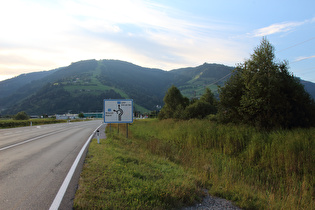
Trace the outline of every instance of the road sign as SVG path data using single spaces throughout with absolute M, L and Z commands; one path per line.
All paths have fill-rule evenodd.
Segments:
M 132 123 L 133 121 L 133 100 L 131 99 L 105 99 L 104 102 L 104 123 Z

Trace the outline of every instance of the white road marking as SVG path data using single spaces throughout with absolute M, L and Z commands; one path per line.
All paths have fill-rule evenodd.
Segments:
M 43 135 L 36 137 L 32 138 L 25 141 L 21 142 L 8 146 L 1 148 L 0 147 L 0 151 L 2 151 L 13 147 L 27 143 L 38 139 L 41 138 L 48 136 L 53 134 L 54 133 L 51 133 Z M 53 132 L 56 133 L 58 132 Z
M 58 192 L 52 204 L 51 205 L 49 210 L 58 210 L 58 209 L 63 198 L 70 182 L 72 177 L 79 162 L 82 156 L 84 151 L 93 137 L 95 133 L 102 125 L 102 123 L 91 135 L 84 145 L 76 158 L 67 175 Z

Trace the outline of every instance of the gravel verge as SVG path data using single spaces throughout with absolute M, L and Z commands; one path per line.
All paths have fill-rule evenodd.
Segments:
M 205 195 L 206 195 L 203 200 L 202 203 L 195 204 L 194 206 L 186 207 L 182 208 L 182 210 L 194 210 L 196 209 L 201 210 L 205 209 L 212 210 L 240 210 L 240 208 L 235 206 L 232 202 L 225 199 L 220 198 L 212 196 L 210 196 L 207 190 L 204 190 Z

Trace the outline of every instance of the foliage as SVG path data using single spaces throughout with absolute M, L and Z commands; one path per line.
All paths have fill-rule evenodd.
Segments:
M 167 120 L 141 120 L 135 122 L 130 128 L 132 135 L 132 142 L 136 141 L 152 153 L 172 161 L 189 170 L 193 169 L 196 175 L 200 178 L 204 188 L 208 189 L 210 194 L 232 200 L 240 207 L 246 209 L 314 209 L 313 187 L 315 183 L 315 167 L 314 163 L 315 147 L 315 128 L 304 129 L 300 128 L 291 130 L 280 130 L 269 132 L 262 132 L 252 127 L 241 125 L 229 125 L 219 124 L 205 120 L 198 120 L 180 121 L 169 119 Z
M 65 113 L 69 110 L 78 113 L 82 111 L 86 112 L 91 110 L 94 111 L 98 110 L 102 110 L 103 102 L 104 98 L 121 98 L 123 97 L 111 89 L 102 91 L 103 92 L 97 95 L 83 92 L 79 95 L 71 94 L 67 91 L 66 91 L 62 85 L 56 85 L 49 83 L 35 94 L 29 98 L 18 106 L 12 107 L 11 110 L 15 111 L 19 110 L 23 108 L 28 112 L 35 113 L 46 113 L 50 114 L 61 113 Z M 55 100 L 49 100 L 53 98 Z
M 228 78 L 234 68 L 219 64 L 212 64 L 204 63 L 204 64 L 193 68 L 191 67 L 173 70 L 169 72 L 183 76 L 184 76 L 185 80 L 183 82 L 176 84 L 181 93 L 189 98 L 199 98 L 204 92 L 205 87 L 211 88 L 211 91 L 216 94 L 218 89 L 217 85 L 223 85 L 225 80 Z
M 85 117 L 83 113 L 82 112 L 78 114 L 79 119 L 80 118 L 84 118 Z
M 50 71 L 44 71 L 28 73 L 19 75 L 19 76 L 6 80 L 0 82 L 0 98 L 3 98 L 9 96 L 17 91 L 20 91 L 20 88 L 34 81 L 39 80 L 53 73 L 56 70 L 52 70 Z
M 116 125 L 111 125 L 112 132 L 107 134 L 107 139 L 101 139 L 101 144 L 97 144 L 95 139 L 91 142 L 86 160 L 82 171 L 78 189 L 75 196 L 74 203 L 74 209 L 172 209 L 180 207 L 184 205 L 192 205 L 201 194 L 201 190 L 198 186 L 198 181 L 194 175 L 189 171 L 178 165 L 164 158 L 148 153 L 146 149 L 140 145 L 138 140 L 133 141 L 118 135 Z
M 210 104 L 206 102 L 199 100 L 189 105 L 184 111 L 182 118 L 185 119 L 190 119 L 195 118 L 202 119 L 206 117 L 207 115 L 212 114 L 216 112 L 216 108 Z
M 20 111 L 22 112 L 18 112 L 14 117 L 14 120 L 28 120 L 29 118 L 29 117 L 25 111 Z
M 163 100 L 165 105 L 164 105 L 159 114 L 159 119 L 176 118 L 178 119 L 179 118 L 183 115 L 183 112 L 186 107 L 189 103 L 189 99 L 181 94 L 178 88 L 177 89 L 174 85 L 170 88 L 169 88 Z
M 315 124 L 314 117 L 315 103 L 304 89 L 299 80 L 289 73 L 286 61 L 277 63 L 275 60 L 274 48 L 265 38 L 261 41 L 261 45 L 256 48 L 250 59 L 244 62 L 244 64 L 239 64 L 235 70 L 233 75 L 227 82 L 225 86 L 220 88 L 220 117 L 223 122 L 239 122 L 252 125 L 256 125 L 257 127 L 267 129 L 278 128 L 307 127 Z
M 137 106 L 144 112 L 149 112 L 149 110 L 154 110 L 156 106 L 163 106 L 163 98 L 167 90 L 173 84 L 180 90 L 182 95 L 190 98 L 194 97 L 199 98 L 204 92 L 205 87 L 209 87 L 213 93 L 217 96 L 217 88 L 216 84 L 222 85 L 224 81 L 228 78 L 233 68 L 223 65 L 206 63 L 202 65 L 195 67 L 166 71 L 141 67 L 130 63 L 117 60 L 86 60 L 84 61 L 75 62 L 68 66 L 44 72 L 21 75 L 15 78 L 0 82 L 0 109 L 2 115 L 9 114 L 11 115 L 23 110 L 30 114 L 60 114 L 72 110 L 78 113 L 83 112 L 102 110 L 104 97 L 109 98 L 132 98 Z M 314 83 L 304 83 L 310 92 L 314 89 Z
M 0 120 L 0 128 L 10 128 L 19 127 L 30 126 L 32 123 L 33 127 L 35 125 L 52 124 L 59 123 L 64 123 L 68 121 L 66 120 L 58 120 L 51 118 L 48 118 L 44 119 L 38 119 L 20 120 Z
M 216 105 L 216 103 L 217 103 L 215 98 L 214 95 L 209 88 L 206 88 L 205 93 L 201 96 L 200 101 L 202 101 L 208 103 L 212 105 Z
M 141 67 L 130 63 L 117 60 L 87 60 L 73 63 L 68 66 L 46 72 L 39 75 L 30 74 L 25 76 L 28 82 L 21 82 L 22 76 L 8 81 L 0 82 L 0 104 L 1 114 L 12 114 L 24 110 L 31 114 L 38 114 L 47 113 L 51 114 L 62 113 L 72 110 L 76 112 L 87 112 L 90 110 L 102 110 L 102 101 L 104 97 L 113 98 L 132 98 L 138 107 L 146 113 L 150 110 L 154 110 L 156 106 L 163 106 L 163 98 L 168 88 L 173 84 L 185 92 L 185 96 L 191 96 L 195 89 L 197 97 L 202 95 L 205 86 L 214 82 L 230 73 L 232 67 L 215 64 L 204 64 L 200 66 L 188 69 L 182 69 L 170 71 L 166 71 Z M 39 78 L 36 80 L 31 80 L 33 76 Z M 90 103 L 96 100 L 100 100 L 94 103 Z M 87 106 L 88 102 L 92 107 Z M 62 101 L 65 106 L 61 106 Z M 60 97 L 51 97 L 56 95 Z M 14 88 L 19 86 L 19 89 Z M 15 85 L 18 83 L 22 85 Z M 111 90 L 111 93 L 107 92 Z
M 201 119 L 205 118 L 208 114 L 215 114 L 217 111 L 216 105 L 217 103 L 215 98 L 213 94 L 209 88 L 206 88 L 206 90 L 199 100 L 197 99 L 192 99 L 189 105 L 189 99 L 182 96 L 181 92 L 174 86 L 172 86 L 165 95 L 164 100 L 165 105 L 164 106 L 159 114 L 159 119 L 166 119 L 170 118 L 181 119 L 189 119 L 196 118 Z

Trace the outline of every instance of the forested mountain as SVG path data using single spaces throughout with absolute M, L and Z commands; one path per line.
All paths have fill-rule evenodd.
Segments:
M 223 86 L 225 81 L 230 77 L 234 68 L 219 64 L 210 64 L 204 63 L 203 65 L 195 67 L 183 68 L 170 71 L 172 73 L 186 77 L 185 80 L 179 83 L 178 87 L 182 94 L 190 98 L 195 97 L 199 97 L 204 93 L 205 87 L 209 87 L 214 93 L 217 93 L 218 85 Z
M 51 74 L 57 70 L 49 70 L 51 71 L 47 71 L 35 72 L 26 74 L 22 74 L 16 77 L 0 82 L 0 98 L 6 97 L 14 93 L 20 88 L 30 83 L 35 80 L 39 80 Z
M 59 114 L 67 112 L 71 110 L 73 113 L 93 111 L 101 111 L 103 107 L 103 99 L 109 99 L 130 98 L 134 100 L 136 110 L 143 111 L 147 111 L 156 109 L 157 105 L 163 105 L 163 98 L 168 88 L 174 85 L 178 87 L 184 95 L 190 98 L 194 97 L 198 97 L 203 94 L 206 87 L 209 87 L 215 93 L 217 89 L 217 85 L 223 85 L 226 80 L 231 74 L 233 67 L 230 67 L 218 64 L 204 64 L 200 66 L 166 71 L 159 69 L 146 68 L 122 61 L 116 60 L 86 60 L 73 63 L 66 67 L 59 68 L 54 70 L 24 74 L 14 78 L 0 82 L 0 106 L 1 114 L 15 114 L 20 111 L 25 111 L 30 114 Z M 314 91 L 314 83 L 306 82 L 305 84 Z

